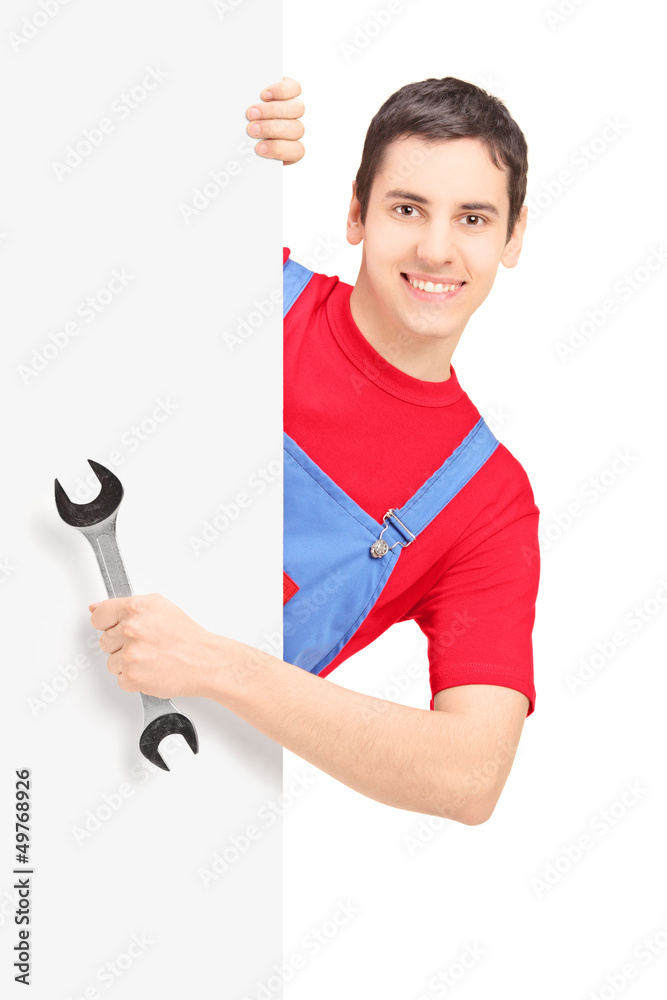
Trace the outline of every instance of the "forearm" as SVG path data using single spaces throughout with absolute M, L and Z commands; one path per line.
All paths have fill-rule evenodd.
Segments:
M 408 707 L 346 689 L 254 648 L 231 640 L 221 639 L 219 668 L 211 671 L 206 694 L 281 745 L 362 794 L 394 807 L 473 823 L 483 821 L 484 803 L 480 795 L 480 781 L 470 779 L 479 773 L 484 744 L 483 733 L 463 716 Z

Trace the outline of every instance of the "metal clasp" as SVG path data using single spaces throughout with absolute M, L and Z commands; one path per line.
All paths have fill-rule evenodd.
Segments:
M 394 548 L 399 544 L 402 548 L 406 547 L 416 540 L 416 536 L 409 530 L 396 514 L 394 509 L 389 509 L 382 519 L 385 523 L 390 516 L 399 524 L 406 534 L 410 536 L 410 541 L 398 541 L 389 547 L 387 543 L 382 537 L 389 524 L 385 524 L 378 538 L 370 548 L 370 555 L 375 558 L 380 558 L 386 554 L 389 550 Z

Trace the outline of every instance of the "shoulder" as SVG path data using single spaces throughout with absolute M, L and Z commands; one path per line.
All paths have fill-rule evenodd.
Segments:
M 494 518 L 505 509 L 511 508 L 513 513 L 539 513 L 528 473 L 522 462 L 503 442 L 494 429 L 494 420 L 488 420 L 465 391 L 459 380 L 453 364 L 450 364 L 452 380 L 456 380 L 460 395 L 451 409 L 457 413 L 447 414 L 448 421 L 452 423 L 458 418 L 458 434 L 462 434 L 462 428 L 470 428 L 461 444 L 473 439 L 470 449 L 472 462 L 481 449 L 489 455 L 469 482 L 471 488 L 467 491 L 470 498 L 469 511 L 471 516 L 484 512 Z
M 290 313 L 293 318 L 305 311 L 309 313 L 323 305 L 334 294 L 351 288 L 335 276 L 328 276 L 317 271 L 308 265 L 316 265 L 317 261 L 306 258 L 304 264 L 292 259 L 289 248 L 283 248 L 283 275 L 284 315 Z
M 491 455 L 471 480 L 462 495 L 456 498 L 458 503 L 455 509 L 460 516 L 462 530 L 456 544 L 457 554 L 461 555 L 461 550 L 470 551 L 504 532 L 533 535 L 536 531 L 540 512 L 536 502 L 528 474 L 522 462 L 499 440 Z
M 532 487 L 527 470 L 522 463 L 503 443 L 499 442 L 496 452 L 497 462 L 497 471 L 502 477 L 501 481 L 508 499 L 512 498 L 526 508 L 526 513 L 538 513 Z

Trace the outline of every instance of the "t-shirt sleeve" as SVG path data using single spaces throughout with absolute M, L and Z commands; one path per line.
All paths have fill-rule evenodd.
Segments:
M 505 525 L 450 565 L 410 613 L 427 637 L 432 710 L 436 693 L 444 688 L 472 684 L 498 685 L 515 689 L 525 694 L 530 702 L 528 716 L 534 711 L 535 701 L 532 637 L 540 569 L 540 561 L 537 535 L 539 511 L 533 504 L 533 509 Z
M 290 254 L 290 249 L 285 247 L 283 249 L 283 265 L 286 265 L 285 264 L 289 258 Z

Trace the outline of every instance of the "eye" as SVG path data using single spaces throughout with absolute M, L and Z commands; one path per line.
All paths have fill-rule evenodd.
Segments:
M 468 228 L 479 228 L 486 222 L 485 218 L 479 215 L 475 214 L 469 214 L 463 217 L 469 224 Z
M 418 217 L 421 213 L 417 210 L 415 206 L 409 205 L 400 205 L 395 207 L 394 211 L 398 210 L 398 214 L 405 218 L 409 218 Z M 406 214 L 401 211 L 399 211 L 403 209 L 408 209 L 410 213 L 417 213 L 416 215 L 410 214 Z

